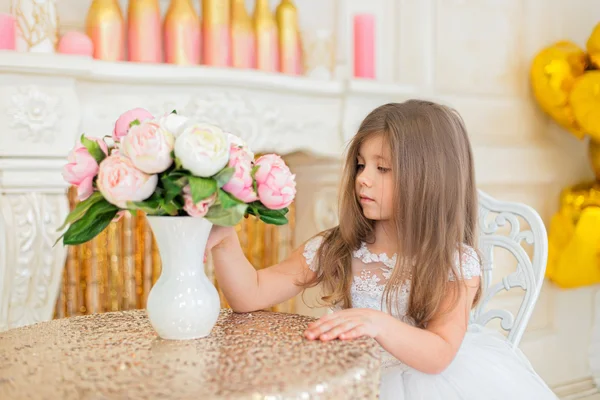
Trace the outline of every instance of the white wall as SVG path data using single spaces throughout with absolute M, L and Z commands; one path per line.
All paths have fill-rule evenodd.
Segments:
M 528 66 L 536 51 L 558 39 L 571 39 L 583 46 L 595 23 L 600 22 L 600 2 L 595 0 L 337 0 L 297 0 L 302 26 L 313 24 L 320 26 L 330 20 L 338 34 L 338 61 L 344 62 L 352 58 L 348 37 L 352 11 L 370 11 L 377 15 L 377 73 L 380 80 L 389 83 L 386 100 L 400 101 L 407 97 L 426 97 L 453 105 L 465 118 L 475 150 L 477 177 L 480 188 L 499 198 L 525 202 L 537 209 L 547 222 L 556 208 L 561 187 L 592 177 L 586 159 L 585 145 L 558 128 L 540 113 L 529 92 Z M 521 347 L 544 379 L 564 394 L 585 386 L 590 373 L 587 363 L 587 349 L 594 310 L 592 297 L 597 288 L 564 291 L 546 284 Z M 328 163 L 330 172 L 320 177 L 327 187 L 319 193 L 311 194 L 309 185 L 297 201 L 302 204 L 312 204 L 298 220 L 307 236 L 317 230 L 317 224 L 330 217 L 334 209 L 337 164 Z M 62 30 L 81 29 L 90 0 L 58 0 Z M 509 295 L 500 300 L 509 307 L 513 307 L 517 299 Z M 0 12 L 8 12 L 10 0 L 0 0 Z M 305 167 L 298 176 L 312 177 L 310 167 Z M 364 99 L 378 105 L 384 97 Z M 315 314 L 314 310 L 301 308 L 301 312 Z M 334 18 L 333 12 L 339 13 L 339 18 Z

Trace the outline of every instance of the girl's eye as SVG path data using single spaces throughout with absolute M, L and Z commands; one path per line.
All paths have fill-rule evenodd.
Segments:
M 365 166 L 363 165 L 365 164 L 357 164 L 357 170 L 363 170 Z
M 391 168 L 379 167 L 378 166 L 378 170 L 381 172 L 385 173 L 391 171 Z

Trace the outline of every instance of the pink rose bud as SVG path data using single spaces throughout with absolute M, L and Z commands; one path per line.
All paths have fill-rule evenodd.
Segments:
M 228 166 L 235 169 L 234 175 L 232 177 L 223 187 L 224 190 L 245 203 L 250 203 L 259 199 L 253 187 L 253 180 L 251 175 L 253 158 L 250 152 L 244 147 L 231 143 L 230 156 Z
M 88 151 L 85 146 L 78 141 L 76 145 L 68 155 L 68 164 L 63 168 L 62 175 L 66 181 L 77 188 L 77 194 L 80 201 L 88 198 L 93 192 L 93 180 L 98 173 L 99 166 L 95 159 Z M 86 137 L 89 139 L 97 142 L 104 153 L 108 155 L 108 149 L 106 144 L 102 139 Z
M 148 111 L 144 109 L 140 108 L 135 108 L 122 114 L 116 121 L 113 133 L 113 139 L 116 141 L 121 141 L 128 133 L 132 123 L 137 120 L 140 123 L 154 118 L 152 114 Z
M 183 208 L 190 216 L 195 217 L 204 217 L 208 213 L 209 209 L 214 203 L 216 199 L 216 193 L 207 198 L 197 203 L 194 203 L 192 197 L 190 185 L 186 185 L 183 190 L 184 204 Z
M 258 186 L 258 195 L 261 202 L 264 206 L 270 209 L 277 210 L 288 207 L 293 201 L 296 193 L 296 188 L 295 175 L 293 175 L 288 167 L 280 156 L 273 154 L 267 154 L 257 159 L 256 164 L 260 168 L 256 171 L 255 176 Z

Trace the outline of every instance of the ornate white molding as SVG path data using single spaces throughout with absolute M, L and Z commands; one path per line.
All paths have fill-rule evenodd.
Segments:
M 10 124 L 13 133 L 21 140 L 37 143 L 41 142 L 50 143 L 54 140 L 54 132 L 61 114 L 58 106 L 60 101 L 58 97 L 50 95 L 41 91 L 38 87 L 31 85 L 19 87 L 17 93 L 13 94 L 12 99 L 12 106 L 6 110 L 7 113 L 12 120 Z
M 68 203 L 65 195 L 55 194 L 44 194 L 37 192 L 16 194 L 0 194 L 0 331 L 10 328 L 48 320 L 52 318 L 67 251 L 60 245 L 52 247 L 58 236 L 57 230 L 68 211 Z

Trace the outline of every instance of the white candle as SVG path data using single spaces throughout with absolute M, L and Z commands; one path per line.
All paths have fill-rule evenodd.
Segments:
M 14 16 L 16 20 L 16 51 L 30 52 L 53 53 L 56 47 L 58 39 L 58 20 L 56 6 L 56 0 L 12 0 L 11 5 L 11 12 Z

